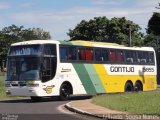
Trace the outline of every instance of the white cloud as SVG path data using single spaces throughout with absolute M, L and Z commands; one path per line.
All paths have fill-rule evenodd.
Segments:
M 121 3 L 115 3 L 118 2 L 126 2 L 126 0 L 93 0 L 92 2 L 96 5 L 96 4 L 100 4 L 97 6 L 83 7 L 76 7 L 68 9 L 61 11 L 49 10 L 51 11 L 31 11 L 15 13 L 10 14 L 10 18 L 19 24 L 23 25 L 27 25 L 31 27 L 37 27 L 37 26 L 41 27 L 50 32 L 55 39 L 66 39 L 70 38 L 65 34 L 67 33 L 69 28 L 74 28 L 76 24 L 80 22 L 83 19 L 89 20 L 99 16 L 106 16 L 107 18 L 118 17 L 125 17 L 130 20 L 138 24 L 142 27 L 143 27 L 143 32 L 145 32 L 145 30 L 144 30 L 147 25 L 149 19 L 152 15 L 153 11 L 156 11 L 155 6 L 158 5 L 158 0 L 135 0 L 136 4 L 131 7 L 113 7 L 109 7 L 108 4 L 117 5 Z M 108 1 L 107 8 L 106 6 L 100 7 L 99 5 L 101 4 L 105 5 L 105 1 Z
M 6 2 L 1 2 L 0 5 L 0 9 L 7 9 L 11 7 L 11 4 Z

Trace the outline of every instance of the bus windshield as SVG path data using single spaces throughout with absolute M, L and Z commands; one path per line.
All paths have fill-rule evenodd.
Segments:
M 7 75 L 7 80 L 12 81 L 18 81 L 23 80 L 21 81 L 32 80 L 38 80 L 39 78 L 40 61 L 40 58 L 36 57 L 15 57 L 13 58 L 8 58 L 8 66 L 7 70 L 8 68 Z
M 10 81 L 19 81 L 36 80 L 42 80 L 42 82 L 46 82 L 50 80 L 54 77 L 56 70 L 56 45 L 54 44 L 46 44 L 42 45 L 25 45 L 15 46 L 11 46 L 8 56 L 7 71 L 7 80 Z

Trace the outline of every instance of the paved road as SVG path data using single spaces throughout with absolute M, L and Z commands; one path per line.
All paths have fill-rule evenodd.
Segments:
M 1 116 L 0 114 L 0 119 L 4 120 L 8 120 L 12 119 L 17 120 L 54 120 L 81 120 L 93 120 L 94 118 L 87 117 L 85 116 L 70 112 L 65 109 L 64 109 L 63 105 L 70 101 L 59 101 L 55 100 L 45 99 L 40 102 L 33 102 L 29 99 L 24 99 L 26 100 L 12 100 L 0 101 L 0 110 Z M 70 100 L 83 99 L 87 99 L 85 98 L 73 98 Z

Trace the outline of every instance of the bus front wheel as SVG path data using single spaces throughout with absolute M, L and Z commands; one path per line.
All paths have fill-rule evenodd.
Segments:
M 71 91 L 70 92 L 70 87 L 66 84 L 62 84 L 60 88 L 60 100 L 64 101 L 69 99 Z

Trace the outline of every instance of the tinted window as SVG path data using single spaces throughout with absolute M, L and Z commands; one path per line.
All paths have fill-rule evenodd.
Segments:
M 148 52 L 143 52 L 139 51 L 138 53 L 137 51 L 138 58 L 138 62 L 141 63 L 147 63 L 149 59 L 149 57 Z
M 117 51 L 117 62 L 123 62 L 124 61 L 123 56 L 123 51 Z
M 88 61 L 92 61 L 93 59 L 93 49 L 89 48 L 88 47 L 85 51 L 86 55 L 86 60 Z
M 110 50 L 110 52 L 109 57 L 111 62 L 115 62 L 116 60 L 116 54 L 115 50 Z
M 76 60 L 77 54 L 76 47 L 69 47 L 68 58 L 68 60 Z
M 149 53 L 149 58 L 148 62 L 152 64 L 154 63 L 154 53 Z
M 42 82 L 45 82 L 52 79 L 55 75 L 56 71 L 56 61 L 54 57 L 46 57 L 45 59 L 45 56 L 42 60 L 41 69 L 41 76 Z
M 136 53 L 135 51 L 125 51 L 125 61 L 128 63 L 133 63 L 137 62 L 137 58 Z
M 93 59 L 93 49 L 89 48 L 79 48 L 78 52 L 78 56 L 79 60 L 81 60 L 92 61 Z
M 105 61 L 109 61 L 109 51 L 106 49 L 102 49 L 102 60 Z
M 85 48 L 79 48 L 78 52 L 78 56 L 79 60 L 85 60 Z
M 95 49 L 95 60 L 98 61 L 102 61 L 102 56 L 101 49 Z
M 65 47 L 60 47 L 60 60 L 67 60 L 67 48 Z
M 44 55 L 56 55 L 56 45 L 50 44 L 46 45 L 44 45 L 43 52 Z

